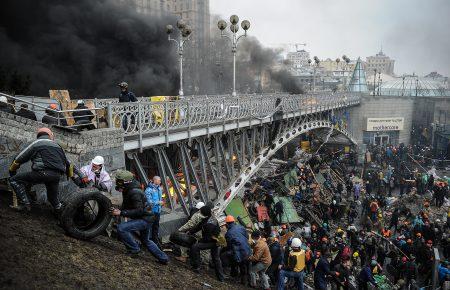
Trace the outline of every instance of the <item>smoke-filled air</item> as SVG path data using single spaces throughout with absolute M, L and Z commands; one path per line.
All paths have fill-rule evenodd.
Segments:
M 174 94 L 178 91 L 176 85 L 178 79 L 177 60 L 166 37 L 164 27 L 169 18 L 165 17 L 164 21 L 155 17 L 150 17 L 138 14 L 132 6 L 114 4 L 112 0 L 79 0 L 73 1 L 51 0 L 3 0 L 0 14 L 0 86 L 5 90 L 26 94 L 48 95 L 48 89 L 69 89 L 73 93 L 82 96 L 105 96 L 117 94 L 117 82 L 128 81 L 138 95 Z

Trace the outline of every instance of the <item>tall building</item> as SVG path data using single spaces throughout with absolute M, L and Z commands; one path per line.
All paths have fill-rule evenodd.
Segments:
M 162 16 L 171 14 L 176 16 L 179 19 L 183 19 L 185 23 L 191 27 L 193 32 L 190 38 L 190 43 L 187 43 L 184 56 L 185 64 L 185 76 L 184 80 L 186 94 L 190 94 L 199 93 L 199 89 L 202 85 L 201 73 L 204 65 L 208 60 L 210 45 L 210 23 L 209 0 L 119 0 L 125 3 L 131 3 L 135 5 L 137 12 L 152 16 Z M 175 23 L 166 23 L 171 24 L 175 27 Z
M 298 50 L 294 52 L 290 52 L 287 54 L 287 58 L 289 62 L 290 67 L 295 70 L 309 65 L 308 61 L 310 57 L 310 53 L 304 50 Z
M 373 75 L 375 71 L 383 73 L 389 75 L 394 76 L 394 64 L 395 60 L 391 59 L 390 57 L 385 55 L 381 49 L 379 53 L 378 53 L 374 56 L 370 56 L 366 58 L 365 67 L 366 72 Z

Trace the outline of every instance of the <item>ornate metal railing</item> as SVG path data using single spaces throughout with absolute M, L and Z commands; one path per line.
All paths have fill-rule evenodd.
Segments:
M 182 100 L 158 102 L 143 101 L 131 103 L 123 103 L 107 102 L 109 127 L 123 127 L 125 136 L 141 135 L 145 134 L 178 130 L 225 124 L 242 120 L 255 119 L 260 120 L 271 118 L 276 111 L 282 110 L 286 117 L 291 113 L 304 114 L 317 112 L 359 104 L 360 99 L 359 94 L 347 93 L 327 94 L 291 95 L 283 94 L 249 95 L 234 97 L 227 95 L 210 97 L 202 96 L 197 98 L 189 97 Z

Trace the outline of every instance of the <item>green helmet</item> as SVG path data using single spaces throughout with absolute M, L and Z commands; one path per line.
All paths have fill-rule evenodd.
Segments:
M 119 187 L 117 188 L 123 187 L 127 184 L 132 182 L 134 178 L 134 176 L 130 171 L 124 170 L 118 170 L 115 177 L 116 183 L 116 187 Z

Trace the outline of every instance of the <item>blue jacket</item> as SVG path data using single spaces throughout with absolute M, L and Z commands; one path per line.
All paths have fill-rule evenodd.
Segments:
M 155 214 L 159 214 L 161 211 L 161 204 L 159 203 L 162 199 L 162 190 L 161 186 L 158 186 L 152 183 L 149 183 L 149 184 L 145 190 L 145 195 L 147 199 L 147 204 L 152 207 L 152 212 Z
M 236 224 L 229 224 L 227 232 L 225 235 L 226 242 L 228 247 L 233 250 L 234 257 L 237 263 L 239 263 L 247 259 L 251 254 L 251 250 L 250 246 L 248 242 L 248 236 L 247 232 L 243 226 Z
M 439 280 L 440 282 L 444 281 L 447 275 L 450 275 L 450 270 L 441 264 L 440 264 L 438 268 L 438 274 Z

